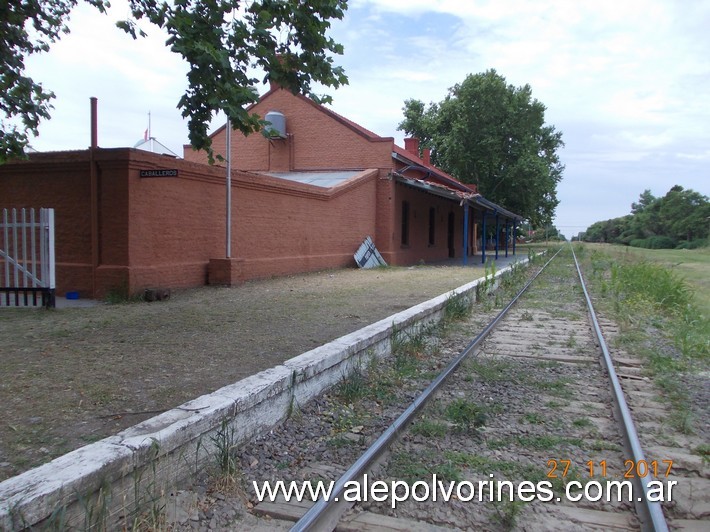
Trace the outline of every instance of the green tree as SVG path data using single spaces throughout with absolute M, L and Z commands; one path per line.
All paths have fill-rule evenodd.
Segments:
M 682 186 L 676 185 L 660 200 L 660 218 L 664 221 L 665 227 L 664 235 L 677 240 L 685 240 L 689 242 L 699 238 L 708 238 L 708 225 L 710 221 L 710 204 L 707 197 L 690 189 L 684 190 Z
M 654 197 L 650 190 L 651 189 L 647 189 L 640 195 L 638 203 L 634 202 L 631 206 L 632 214 L 636 215 L 642 212 L 650 207 L 658 199 Z
M 334 88 L 348 82 L 343 70 L 333 64 L 332 54 L 343 54 L 342 46 L 326 35 L 332 19 L 342 19 L 347 6 L 347 0 L 129 0 L 131 17 L 116 24 L 134 38 L 145 35 L 136 23 L 144 18 L 168 34 L 166 44 L 174 52 L 180 54 L 189 65 L 187 90 L 177 103 L 183 117 L 188 118 L 189 141 L 197 149 L 206 149 L 212 157 L 208 126 L 217 112 L 225 111 L 232 121 L 232 127 L 248 134 L 259 130 L 263 125 L 257 116 L 244 108 L 258 99 L 251 89 L 259 80 L 253 77 L 253 69 L 259 67 L 265 70 L 270 78 L 288 89 L 327 101 L 312 94 L 311 86 L 315 81 Z M 24 61 L 29 55 L 48 51 L 52 43 L 68 32 L 67 21 L 70 13 L 80 0 L 11 0 L 0 3 L 0 110 L 4 116 L 0 121 L 0 163 L 13 156 L 21 156 L 31 136 L 36 136 L 40 121 L 49 118 L 53 93 L 26 75 Z M 83 0 L 104 13 L 109 6 L 108 0 Z
M 431 148 L 433 162 L 465 183 L 474 183 L 485 197 L 529 219 L 536 226 L 549 225 L 558 202 L 556 188 L 564 169 L 557 152 L 564 145 L 561 133 L 545 123 L 545 106 L 533 97 L 530 86 L 517 87 L 507 84 L 505 79 L 494 70 L 467 76 L 463 83 L 453 86 L 443 101 L 426 106 L 419 100 L 406 100 L 404 107 L 404 119 L 398 128 L 421 140 L 421 146 Z

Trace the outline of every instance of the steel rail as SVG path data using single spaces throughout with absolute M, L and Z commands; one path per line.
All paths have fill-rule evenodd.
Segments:
M 460 364 L 490 333 L 531 284 L 559 253 L 560 248 L 525 285 L 506 306 L 449 364 L 410 405 L 335 483 L 328 500 L 321 498 L 313 505 L 291 529 L 292 532 L 333 530 L 347 508 L 341 498 L 347 484 L 363 476 L 370 467 L 391 445 L 397 436 L 410 422 L 419 411 Z
M 620 424 L 627 451 L 630 452 L 635 465 L 645 460 L 644 455 L 632 417 L 612 361 L 611 356 L 601 331 L 592 302 L 586 287 L 574 249 L 570 244 L 577 271 L 587 304 L 588 310 L 598 342 L 603 354 L 604 365 L 610 378 L 612 393 L 618 414 L 617 419 Z M 669 530 L 660 503 L 656 501 L 648 501 L 648 494 L 649 489 L 647 482 L 635 476 L 636 484 L 641 487 L 644 497 L 637 497 L 634 502 L 638 516 L 641 521 L 642 529 L 646 531 L 665 532 Z

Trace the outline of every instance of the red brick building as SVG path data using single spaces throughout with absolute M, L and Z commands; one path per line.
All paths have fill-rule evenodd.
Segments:
M 186 148 L 183 160 L 126 148 L 31 154 L 29 160 L 0 165 L 0 208 L 54 207 L 56 223 L 57 294 L 78 290 L 82 297 L 102 297 L 112 290 L 134 294 L 148 287 L 187 287 L 207 284 L 233 284 L 244 280 L 330 268 L 354 266 L 353 252 L 370 235 L 387 263 L 397 265 L 469 257 L 478 252 L 484 212 L 489 225 L 510 228 L 520 218 L 480 197 L 471 186 L 464 185 L 431 165 L 426 150 L 420 159 L 417 139 L 407 139 L 405 150 L 305 97 L 274 87 L 251 109 L 282 128 L 269 136 L 232 134 L 230 256 L 226 259 L 226 168 L 208 165 L 205 155 Z M 215 152 L 225 154 L 225 127 L 212 134 Z

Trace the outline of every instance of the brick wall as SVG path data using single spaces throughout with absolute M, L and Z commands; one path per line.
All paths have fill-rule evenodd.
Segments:
M 286 90 L 278 89 L 268 92 L 250 111 L 263 117 L 270 111 L 280 111 L 286 118 L 287 140 L 268 140 L 258 132 L 247 137 L 238 132 L 232 132 L 232 167 L 241 170 L 276 171 L 330 169 L 363 169 L 368 168 L 391 169 L 392 138 L 384 138 L 365 131 L 306 98 L 294 95 Z M 225 155 L 225 128 L 220 128 L 212 136 L 213 148 L 216 154 Z M 195 152 L 186 146 L 184 157 L 189 160 L 207 162 L 206 153 Z
M 456 202 L 440 198 L 397 182 L 394 186 L 396 194 L 392 207 L 394 220 L 393 227 L 393 243 L 396 253 L 393 257 L 393 264 L 402 265 L 424 262 L 429 263 L 445 260 L 449 258 L 449 216 L 453 214 L 453 249 L 455 258 L 461 259 L 463 255 L 463 207 L 459 206 Z M 409 245 L 402 245 L 402 203 L 405 201 L 409 203 Z M 434 245 L 429 244 L 429 208 L 435 208 L 434 225 Z M 473 227 L 469 219 L 469 231 Z
M 95 272 L 96 292 L 93 291 L 91 233 L 90 166 L 88 151 L 33 155 L 30 161 L 6 164 L 0 167 L 0 195 L 3 207 L 53 207 L 56 212 L 57 287 L 59 295 L 77 289 L 82 297 L 104 297 L 109 291 L 126 291 L 133 295 L 148 287 L 189 287 L 207 284 L 209 259 L 225 257 L 225 182 L 224 169 L 130 149 L 96 151 L 98 190 L 98 262 Z M 232 257 L 243 260 L 241 280 L 334 267 L 354 265 L 352 255 L 364 238 L 375 233 L 377 170 L 370 170 L 338 187 L 327 189 L 251 174 L 234 172 L 232 178 Z M 177 169 L 178 177 L 140 177 L 140 170 Z
M 287 194 L 280 190 L 284 181 L 274 178 L 239 176 L 235 190 L 235 222 L 233 232 L 234 245 L 237 257 L 244 259 L 244 274 L 247 279 L 327 268 L 354 266 L 353 254 L 366 236 L 375 234 L 375 222 L 377 171 L 371 170 L 335 189 L 327 190 L 305 185 L 290 184 L 291 193 Z

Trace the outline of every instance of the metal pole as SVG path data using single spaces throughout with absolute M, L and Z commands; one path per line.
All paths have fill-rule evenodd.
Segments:
M 497 212 L 495 216 L 496 224 L 495 246 L 495 258 L 497 261 L 499 254 L 499 247 L 500 231 L 499 216 Z
M 231 120 L 227 116 L 226 131 L 226 258 L 231 258 Z
M 508 255 L 508 251 L 509 231 L 509 222 L 506 218 L 505 223 L 505 239 L 506 237 L 505 244 L 505 256 L 507 259 Z
M 482 264 L 486 265 L 485 264 L 486 260 L 486 212 L 487 211 L 483 210 L 482 215 Z
M 90 97 L 91 121 L 91 145 L 89 151 L 90 173 L 90 212 L 91 220 L 90 224 L 92 264 L 91 273 L 91 297 L 96 299 L 98 286 L 97 279 L 97 270 L 100 260 L 100 254 L 99 247 L 100 243 L 99 232 L 99 206 L 98 165 L 95 159 L 96 152 L 98 147 L 98 136 L 97 97 Z

